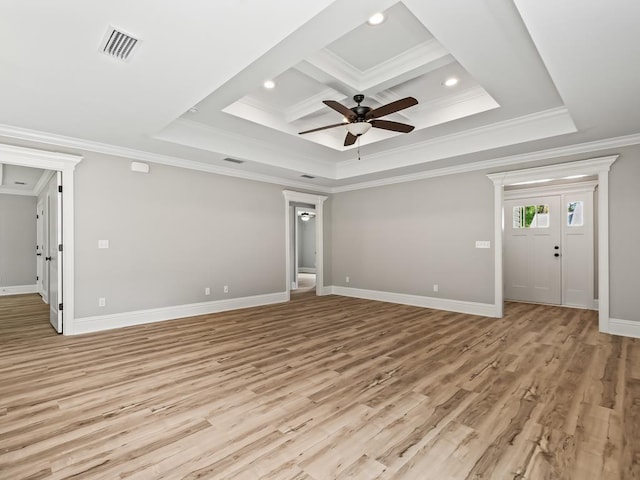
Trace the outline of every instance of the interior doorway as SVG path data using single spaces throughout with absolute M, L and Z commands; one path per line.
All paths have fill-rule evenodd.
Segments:
M 47 269 L 46 262 L 55 262 L 55 268 L 49 267 L 48 288 L 48 302 L 51 306 L 50 321 L 58 333 L 72 334 L 74 325 L 74 215 L 74 168 L 82 160 L 81 156 L 46 151 L 0 144 L 0 163 L 55 171 L 53 187 L 49 197 L 49 228 L 45 229 L 44 224 L 42 231 L 43 238 L 49 233 L 50 242 L 47 249 L 41 251 L 44 258 L 42 266 L 43 272 Z M 62 192 L 60 182 L 64 184 L 64 203 L 61 199 Z M 56 284 L 52 286 L 52 279 L 55 274 Z M 46 201 L 43 207 L 46 211 Z M 34 249 L 36 256 L 38 252 Z
M 293 264 L 291 289 L 297 293 L 307 292 L 315 289 L 316 283 L 316 269 L 317 265 L 316 254 L 316 210 L 311 206 L 293 204 L 294 212 Z
M 315 295 L 323 295 L 323 289 L 323 263 L 324 259 L 323 250 L 323 203 L 328 197 L 286 190 L 282 192 L 285 199 L 285 266 L 286 271 L 285 282 L 286 294 L 290 298 L 292 291 L 299 290 L 299 275 L 314 274 L 316 283 L 307 291 L 315 291 Z M 313 230 L 309 227 L 307 233 L 311 232 L 316 244 L 307 249 L 313 248 L 307 254 L 308 262 L 315 266 L 301 268 L 299 255 L 301 250 L 298 241 L 301 237 L 301 229 L 297 222 L 309 223 L 310 219 L 305 220 L 301 219 L 303 213 L 307 213 L 309 218 L 314 212 Z

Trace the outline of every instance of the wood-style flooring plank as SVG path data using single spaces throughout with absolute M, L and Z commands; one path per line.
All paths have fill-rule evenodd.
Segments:
M 542 305 L 506 304 L 504 319 L 497 319 L 335 296 L 298 295 L 288 303 L 188 318 L 73 337 L 56 336 L 48 322 L 48 308 L 37 295 L 0 296 L 0 479 L 132 479 L 326 480 L 330 479 L 503 480 L 623 480 L 640 478 L 640 340 L 599 334 L 596 312 Z

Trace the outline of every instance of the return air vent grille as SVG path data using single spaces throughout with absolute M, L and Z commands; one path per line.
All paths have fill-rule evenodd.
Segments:
M 246 163 L 242 160 L 231 158 L 228 157 L 223 159 L 224 161 L 232 163 L 239 164 Z
M 112 26 L 110 26 L 106 33 L 100 46 L 100 50 L 107 55 L 125 61 L 129 59 L 134 52 L 135 47 L 140 43 L 138 39 Z
M 304 174 L 300 176 L 303 178 L 312 179 L 316 178 L 315 177 L 307 174 Z

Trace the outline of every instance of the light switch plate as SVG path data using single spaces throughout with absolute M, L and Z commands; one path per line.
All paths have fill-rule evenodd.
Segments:
M 489 241 L 476 241 L 476 245 L 475 243 L 476 248 L 484 248 L 486 249 L 491 248 L 491 242 Z
M 101 249 L 108 249 L 109 247 L 109 240 L 98 240 L 98 248 Z

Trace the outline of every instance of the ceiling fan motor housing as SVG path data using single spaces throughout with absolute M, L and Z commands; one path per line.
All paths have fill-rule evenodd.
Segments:
M 356 117 L 354 119 L 350 119 L 351 122 L 362 122 L 366 121 L 366 114 L 373 109 L 369 107 L 360 105 L 360 104 L 365 98 L 363 94 L 357 94 L 352 98 L 358 105 L 350 109 L 353 111 Z

